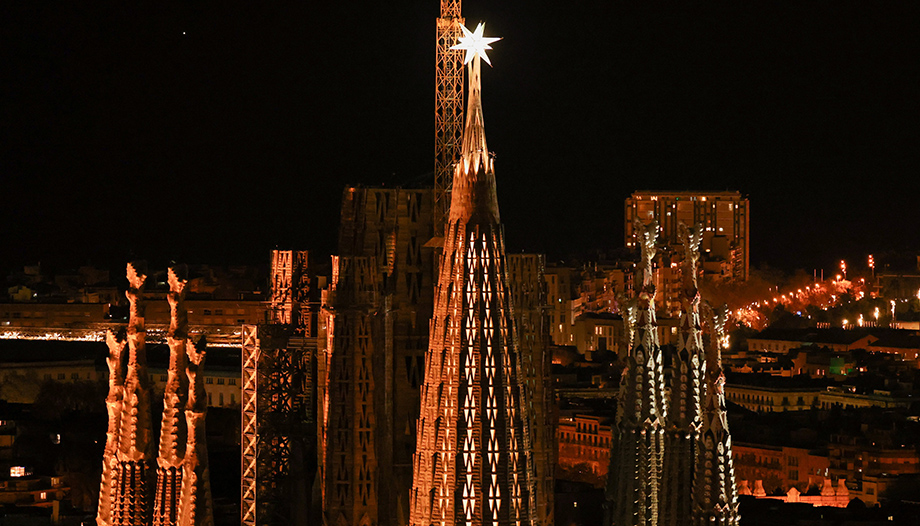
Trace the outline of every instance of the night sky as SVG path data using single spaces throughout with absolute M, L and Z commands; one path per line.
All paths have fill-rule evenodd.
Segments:
M 341 193 L 345 184 L 398 185 L 431 180 L 433 167 L 434 41 L 437 0 L 398 2 L 202 2 L 8 2 L 0 10 L 0 230 L 2 271 L 40 260 L 47 265 L 120 265 L 129 258 L 218 263 L 266 263 L 272 246 L 334 253 Z M 752 261 L 785 269 L 827 267 L 845 256 L 861 266 L 867 253 L 920 248 L 920 89 L 920 9 L 917 2 L 813 1 L 780 2 L 710 1 L 677 2 L 549 0 L 464 1 L 468 27 L 484 19 L 487 35 L 504 37 L 490 54 L 494 68 L 483 67 L 483 103 L 489 147 L 495 151 L 500 205 L 510 250 L 546 252 L 552 257 L 623 245 L 623 200 L 636 189 L 738 190 L 750 197 Z

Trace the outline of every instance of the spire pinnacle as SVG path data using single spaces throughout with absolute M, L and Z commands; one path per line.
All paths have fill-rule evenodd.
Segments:
M 470 32 L 465 26 L 460 26 L 465 36 L 459 37 L 460 43 L 451 47 L 451 49 L 462 50 L 466 50 L 466 55 L 464 60 L 464 64 L 468 64 L 477 57 L 481 57 L 484 60 L 491 66 L 491 62 L 485 50 L 492 50 L 490 44 L 501 39 L 501 37 L 484 37 L 483 35 L 485 24 L 480 22 L 474 31 Z
M 451 49 L 466 50 L 466 58 L 469 80 L 468 104 L 460 158 L 455 168 L 451 202 L 450 220 L 467 219 L 475 216 L 484 221 L 498 223 L 499 219 L 494 174 L 493 160 L 489 154 L 484 129 L 481 94 L 480 59 L 484 59 L 491 65 L 486 52 L 498 38 L 483 36 L 484 24 L 480 23 L 473 33 L 463 27 L 464 37 L 460 37 L 461 42 Z

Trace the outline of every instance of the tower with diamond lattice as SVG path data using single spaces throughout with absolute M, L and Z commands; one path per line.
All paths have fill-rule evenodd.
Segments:
M 469 81 L 469 98 L 460 159 L 454 172 L 450 209 L 440 265 L 421 402 L 410 504 L 410 525 L 427 526 L 432 524 L 493 525 L 530 524 L 532 463 L 527 416 L 522 404 L 521 369 L 506 266 L 503 231 L 499 220 L 493 159 L 486 145 L 481 101 L 480 64 L 494 39 L 484 38 L 482 24 L 472 33 L 467 31 L 456 48 L 466 50 Z

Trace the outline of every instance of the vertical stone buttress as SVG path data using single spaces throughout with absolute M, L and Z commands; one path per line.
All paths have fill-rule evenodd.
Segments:
M 167 334 L 167 341 L 170 351 L 170 358 L 164 390 L 164 400 L 157 463 L 157 480 L 154 498 L 154 509 L 153 526 L 171 526 L 179 524 L 179 497 L 182 480 L 182 466 L 186 451 L 187 426 L 184 413 L 188 395 L 188 378 L 186 374 L 186 346 L 188 339 L 188 317 L 184 302 L 187 279 L 187 270 L 184 266 L 169 268 L 168 275 L 169 292 L 166 297 L 170 307 L 170 323 Z
M 533 470 L 527 416 L 521 404 L 521 366 L 507 275 L 503 234 L 498 212 L 493 160 L 486 146 L 482 117 L 479 57 L 475 57 L 469 67 L 470 89 L 462 152 L 454 173 L 449 219 L 445 233 L 434 312 L 430 325 L 430 344 L 426 355 L 413 475 L 413 487 L 410 497 L 410 525 L 508 525 L 531 524 Z
M 696 465 L 693 492 L 693 524 L 698 525 L 738 526 L 740 518 L 732 457 L 732 448 L 726 411 L 724 387 L 725 379 L 721 365 L 721 342 L 728 311 L 723 307 L 717 311 L 707 308 L 706 315 L 710 330 L 706 343 L 706 359 L 703 396 L 701 428 L 696 443 Z
M 374 364 L 382 359 L 377 347 L 382 340 L 384 313 L 378 310 L 379 282 L 375 259 L 371 257 L 333 257 L 333 279 L 327 300 L 334 318 L 331 323 L 332 343 L 328 373 L 327 447 L 325 451 L 325 481 L 324 503 L 325 523 L 337 526 L 379 524 L 378 509 L 379 484 L 390 484 L 389 474 L 384 474 L 384 481 L 379 480 L 377 436 L 383 431 L 376 425 L 375 400 L 382 396 L 375 385 Z
M 656 250 L 658 223 L 653 221 L 648 227 L 637 220 L 635 227 L 641 254 L 638 276 L 641 280 L 637 300 L 627 308 L 626 319 L 631 342 L 620 386 L 618 408 L 615 423 L 608 480 L 606 525 L 626 526 L 630 525 L 657 526 L 659 520 L 661 471 L 665 421 L 667 414 L 661 352 L 658 342 L 654 300 L 655 292 L 652 263 Z
M 691 230 L 682 223 L 678 224 L 678 236 L 683 248 L 681 263 L 682 280 L 680 325 L 678 341 L 671 358 L 668 410 L 666 422 L 661 509 L 661 525 L 666 526 L 684 526 L 690 523 L 692 504 L 692 483 L 695 466 L 694 454 L 700 423 L 700 390 L 704 358 L 700 320 L 700 297 L 697 280 L 702 234 L 701 226 Z
M 127 340 L 129 354 L 124 384 L 122 414 L 119 424 L 119 439 L 116 453 L 117 463 L 112 512 L 112 525 L 130 525 L 149 524 L 151 520 L 152 473 L 150 464 L 153 456 L 150 395 L 150 378 L 147 370 L 145 340 L 146 336 L 144 290 L 146 278 L 146 263 L 132 263 L 127 265 L 127 276 L 129 284 L 126 295 L 130 305 Z

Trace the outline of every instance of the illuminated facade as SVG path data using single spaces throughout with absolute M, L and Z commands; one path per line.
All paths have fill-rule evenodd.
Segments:
M 749 274 L 750 260 L 749 220 L 749 200 L 737 192 L 706 192 L 636 191 L 625 201 L 625 245 L 634 248 L 635 219 L 647 224 L 652 218 L 660 224 L 659 243 L 664 247 L 678 247 L 680 242 L 679 233 L 679 222 L 688 225 L 702 224 L 701 249 L 703 256 L 700 264 L 705 273 L 717 279 L 746 280 Z
M 461 158 L 455 169 L 449 219 L 445 234 L 433 317 L 430 323 L 430 341 L 426 358 L 410 502 L 410 526 L 532 524 L 533 496 L 533 459 L 526 411 L 522 402 L 522 367 L 511 303 L 502 229 L 499 220 L 493 161 L 485 142 L 480 89 L 480 60 L 492 39 L 482 38 L 482 25 L 473 34 L 465 30 L 460 47 L 468 52 L 469 97 Z
M 197 344 L 188 341 L 188 318 L 184 303 L 186 279 L 184 266 L 170 268 L 168 301 L 172 315 L 167 337 L 170 350 L 170 362 L 164 398 L 164 406 L 158 452 L 154 458 L 150 406 L 150 381 L 146 366 L 144 285 L 147 277 L 144 264 L 128 264 L 129 289 L 126 293 L 130 304 L 130 314 L 126 335 L 108 333 L 109 394 L 106 400 L 109 422 L 104 453 L 98 512 L 96 521 L 98 525 L 204 526 L 213 524 L 213 518 L 205 432 L 207 402 L 202 371 L 205 357 L 203 340 Z M 124 347 L 128 348 L 127 368 L 123 368 Z
M 374 365 L 384 359 L 383 332 L 386 316 L 378 306 L 381 282 L 374 258 L 333 256 L 333 277 L 325 302 L 332 315 L 328 316 L 329 352 L 325 446 L 323 506 L 326 524 L 351 525 L 381 524 L 379 500 L 381 483 L 388 486 L 392 480 L 381 481 L 379 465 L 382 455 L 378 455 L 379 448 L 389 442 L 384 434 L 386 427 L 378 425 L 378 421 L 389 416 L 380 412 L 383 404 L 377 403 L 387 385 L 385 378 Z
M 433 238 L 433 194 L 432 189 L 347 187 L 343 193 L 338 249 L 330 291 L 326 293 L 323 310 L 327 335 L 328 388 L 325 398 L 329 412 L 325 418 L 321 457 L 327 459 L 324 468 L 323 510 L 328 521 L 345 520 L 345 524 L 359 524 L 365 516 L 378 525 L 405 525 L 408 521 L 409 494 L 412 484 L 412 454 L 416 445 L 415 428 L 419 412 L 419 392 L 424 372 L 424 354 L 428 344 L 428 324 L 433 308 L 435 249 L 427 243 Z M 358 406 L 369 413 L 362 432 L 369 432 L 374 447 L 365 450 L 355 434 L 355 423 L 349 411 Z M 355 358 L 364 356 L 372 381 L 357 375 Z M 386 473 L 386 483 L 366 482 L 377 479 L 377 473 Z M 333 416 L 336 407 L 347 412 L 348 418 Z M 365 484 L 371 484 L 370 493 L 365 494 Z M 335 466 L 347 462 L 347 470 Z M 363 465 L 368 474 L 358 474 Z M 360 462 L 352 464 L 356 454 Z
M 607 476 L 610 465 L 610 455 L 612 439 L 612 429 L 608 418 L 590 415 L 575 414 L 570 417 L 560 418 L 557 433 L 559 446 L 558 451 L 558 464 L 563 473 L 561 478 L 568 480 L 580 480 L 601 487 Z

